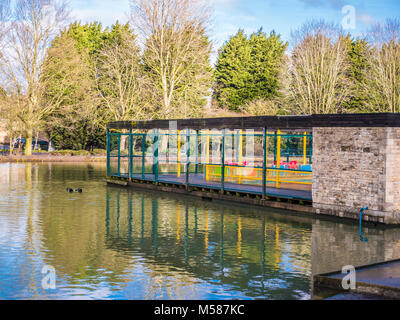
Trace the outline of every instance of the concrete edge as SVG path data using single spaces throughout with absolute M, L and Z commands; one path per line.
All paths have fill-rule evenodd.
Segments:
M 400 288 L 393 287 L 382 285 L 362 282 L 356 281 L 356 289 L 345 290 L 342 286 L 342 278 L 330 278 L 329 276 L 338 274 L 342 274 L 341 270 L 323 274 L 315 275 L 313 277 L 313 291 L 318 292 L 327 289 L 342 293 L 345 292 L 367 294 L 378 296 L 390 299 L 400 299 Z M 355 268 L 356 271 L 362 269 L 383 265 L 395 262 L 400 262 L 400 259 L 391 260 L 367 265 L 359 266 Z

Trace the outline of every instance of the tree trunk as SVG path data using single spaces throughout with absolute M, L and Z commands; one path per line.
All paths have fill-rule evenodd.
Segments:
M 32 154 L 32 140 L 33 132 L 32 128 L 27 128 L 26 131 L 26 137 L 24 155 L 27 156 L 31 156 Z
M 14 139 L 10 138 L 9 147 L 9 155 L 12 156 L 13 152 L 13 146 L 14 142 L 13 144 L 13 140 Z

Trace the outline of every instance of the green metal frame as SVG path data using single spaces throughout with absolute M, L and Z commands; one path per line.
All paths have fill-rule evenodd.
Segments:
M 160 137 L 165 136 L 179 136 L 175 133 L 162 132 L 158 129 L 154 129 L 152 132 L 142 133 L 133 133 L 131 128 L 128 133 L 112 132 L 107 128 L 107 138 L 106 142 L 107 148 L 107 176 L 126 177 L 126 172 L 121 172 L 122 167 L 121 162 L 121 158 L 128 158 L 128 179 L 134 178 L 134 158 L 141 158 L 141 179 L 152 181 L 156 183 L 161 182 L 159 173 L 160 171 Z M 192 130 L 188 129 L 179 134 L 181 141 L 186 141 L 186 173 L 182 184 L 190 186 L 190 174 L 200 174 L 199 168 L 207 164 L 199 162 L 199 141 L 200 137 L 205 136 L 221 137 L 221 167 L 220 169 L 221 179 L 220 189 L 222 193 L 227 189 L 225 185 L 226 175 L 226 163 L 225 165 L 227 137 L 232 137 L 232 147 L 238 150 L 240 138 L 248 136 L 248 133 L 242 133 L 238 130 L 227 133 L 226 129 L 222 129 L 220 133 L 205 133 L 198 130 Z M 268 149 L 268 138 L 272 136 L 274 143 L 274 162 L 277 158 L 277 140 L 278 134 L 276 130 L 274 133 L 268 133 L 266 128 L 263 128 L 262 134 L 250 134 L 255 137 L 262 137 L 262 147 L 263 151 L 262 160 L 262 197 L 266 198 L 267 172 L 268 169 L 273 169 L 275 166 L 271 164 L 267 165 Z M 307 138 L 307 144 L 306 156 L 309 164 L 312 164 L 312 134 L 294 134 L 280 133 L 281 141 L 286 138 L 286 154 L 287 163 L 292 155 L 289 151 L 294 149 L 288 147 L 294 143 L 289 143 L 291 138 Z M 128 156 L 121 154 L 121 150 L 122 136 L 128 136 L 129 141 Z M 134 138 L 141 138 L 141 155 L 134 155 Z M 146 157 L 152 162 L 152 167 L 153 178 L 146 177 Z M 152 139 L 153 145 L 152 154 L 146 156 L 147 150 L 147 137 Z M 191 149 L 192 136 L 194 139 L 194 151 L 195 163 L 190 163 Z M 117 166 L 115 173 L 111 162 L 112 158 L 117 158 Z M 168 156 L 168 152 L 163 152 L 167 158 L 167 165 L 175 165 L 174 161 L 169 160 Z M 237 165 L 237 167 L 250 168 L 260 168 L 260 165 L 249 166 Z M 295 169 L 279 169 L 282 171 L 303 171 Z M 194 172 L 190 170 L 190 166 L 194 164 Z M 239 161 L 239 155 L 236 151 L 236 160 Z M 115 147 L 118 147 L 118 152 L 115 153 Z M 209 163 L 208 165 L 215 165 L 215 163 Z M 177 173 L 168 171 L 171 174 Z M 294 156 L 298 157 L 295 152 Z
M 266 185 L 267 163 L 267 156 L 268 152 L 267 145 L 267 132 L 265 127 L 263 130 L 263 163 L 262 182 L 262 198 L 265 199 L 266 193 L 265 195 L 266 189 Z
M 189 185 L 190 164 L 190 132 L 188 128 L 187 130 L 186 147 L 186 166 L 185 183 L 186 187 L 190 186 Z
M 225 187 L 225 129 L 222 129 L 222 144 L 221 157 L 222 155 L 221 164 L 221 191 L 223 194 Z
M 158 168 L 159 170 L 158 165 L 159 160 L 158 156 L 159 152 L 159 133 L 158 135 L 159 129 L 155 129 L 156 131 L 153 138 L 153 144 L 154 148 L 153 153 L 153 173 L 155 178 L 155 182 L 158 183 L 158 173 L 159 175 Z

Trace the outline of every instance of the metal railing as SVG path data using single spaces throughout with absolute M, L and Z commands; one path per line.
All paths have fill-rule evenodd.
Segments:
M 312 185 L 312 134 L 305 133 L 283 133 L 279 130 L 268 132 L 265 128 L 262 133 L 254 131 L 250 133 L 240 130 L 230 131 L 226 130 L 214 131 L 207 130 L 201 131 L 190 130 L 171 132 L 163 132 L 156 129 L 148 133 L 118 132 L 107 132 L 107 175 L 116 177 L 149 179 L 156 182 L 174 176 L 177 180 L 190 186 L 192 177 L 201 178 L 206 183 L 210 181 L 219 182 L 222 191 L 226 182 L 242 185 L 261 185 L 264 195 L 266 186 L 278 188 L 289 185 Z M 247 138 L 257 145 L 258 154 L 247 155 Z M 235 159 L 236 163 L 225 161 L 229 154 L 230 159 Z

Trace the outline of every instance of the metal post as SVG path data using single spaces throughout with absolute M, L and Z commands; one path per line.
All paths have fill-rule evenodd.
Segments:
M 206 155 L 206 162 L 204 165 L 205 177 L 206 181 L 208 181 L 209 166 L 210 160 L 210 131 L 211 130 L 207 129 L 206 134 L 206 151 L 205 149 Z
M 133 181 L 132 180 L 133 159 L 133 154 L 132 147 L 133 143 L 132 130 L 131 128 L 129 131 L 129 136 L 128 141 L 129 145 L 128 152 L 128 170 L 129 182 Z
M 239 164 L 240 163 L 239 158 L 240 158 L 239 156 L 239 152 L 240 136 L 240 130 L 236 130 L 236 145 L 235 143 L 236 147 L 236 162 Z
M 225 129 L 222 129 L 222 143 L 221 160 L 221 193 L 224 193 L 224 189 L 225 171 Z
M 206 145 L 207 143 L 206 148 L 206 163 L 209 164 L 210 162 L 210 131 L 211 130 L 207 129 L 207 134 Z
M 177 176 L 179 179 L 181 174 L 180 161 L 180 155 L 181 151 L 180 147 L 181 149 L 180 142 L 180 130 L 178 130 L 177 133 Z
M 307 150 L 306 145 L 307 147 L 307 134 L 308 133 L 304 132 L 303 143 L 303 165 L 306 165 Z
M 107 131 L 106 141 L 107 149 L 107 176 L 110 176 L 110 133 L 108 128 Z
M 266 162 L 265 160 L 266 164 L 266 168 L 268 168 L 268 150 L 269 144 L 268 146 L 269 140 L 269 134 L 267 130 L 266 132 Z
M 186 146 L 186 174 L 185 181 L 186 189 L 188 189 L 189 185 L 190 166 L 190 129 L 187 129 Z
M 277 161 L 276 159 L 277 165 L 276 183 L 276 188 L 279 188 L 280 168 L 280 162 L 281 144 L 281 132 L 279 129 L 277 132 L 277 142 L 276 155 Z
M 265 199 L 266 191 L 266 178 L 267 152 L 267 135 L 266 128 L 263 128 L 263 160 L 262 185 L 262 197 L 263 201 Z
M 287 161 L 288 163 L 290 159 L 289 158 L 290 149 L 289 146 L 290 138 L 288 135 L 286 142 L 287 140 L 287 149 L 286 147 L 287 151 L 286 149 L 287 153 Z
M 146 138 L 146 134 L 142 134 L 142 179 L 146 178 L 145 177 L 145 160 Z
M 277 160 L 277 133 L 275 130 L 274 135 L 274 162 L 278 161 Z
M 121 135 L 122 134 L 118 133 L 118 176 L 120 176 L 120 156 L 121 140 Z
M 243 163 L 243 130 L 239 130 L 239 157 L 238 161 L 241 166 Z
M 158 160 L 159 154 L 159 129 L 156 129 L 154 133 L 153 143 L 155 150 L 154 148 L 153 157 L 153 170 L 154 178 L 155 183 L 158 183 L 158 166 L 159 158 Z

